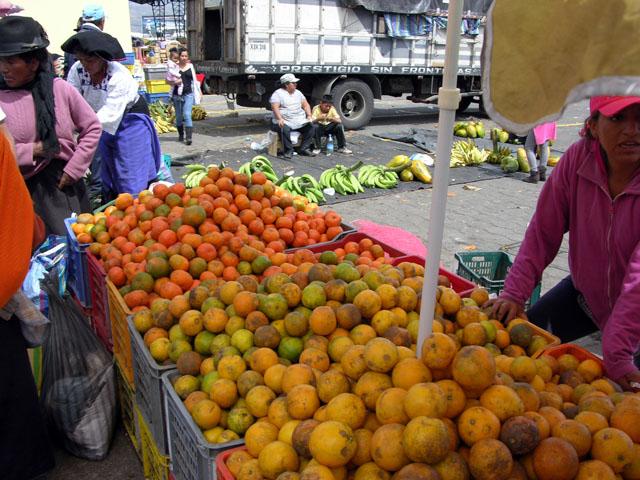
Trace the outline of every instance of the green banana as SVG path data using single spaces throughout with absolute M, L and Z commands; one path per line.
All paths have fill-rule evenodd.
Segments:
M 360 186 L 381 188 L 385 189 L 397 187 L 398 182 L 398 177 L 394 170 L 394 169 L 379 165 L 365 165 L 359 170 L 358 180 L 361 185 Z

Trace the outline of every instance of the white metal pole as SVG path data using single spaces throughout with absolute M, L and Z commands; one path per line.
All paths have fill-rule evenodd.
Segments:
M 449 0 L 448 21 L 443 78 L 443 84 L 439 91 L 438 105 L 439 109 L 438 137 L 437 141 L 435 171 L 433 177 L 433 187 L 428 236 L 428 250 L 425 268 L 425 275 L 422 293 L 420 316 L 420 323 L 417 346 L 417 355 L 420 356 L 425 339 L 431 336 L 438 276 L 441 253 L 449 175 L 449 164 L 456 110 L 459 104 L 460 94 L 457 84 L 457 78 L 460 37 L 460 27 L 462 20 L 463 0 Z

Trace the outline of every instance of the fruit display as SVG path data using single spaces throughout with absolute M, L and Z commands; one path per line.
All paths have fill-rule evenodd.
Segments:
M 207 113 L 205 109 L 200 105 L 193 105 L 192 110 L 192 120 L 196 121 L 200 121 L 205 119 L 207 117 Z
M 255 156 L 251 161 L 242 164 L 239 168 L 239 173 L 249 176 L 256 172 L 260 172 L 264 174 L 268 180 L 274 183 L 278 181 L 278 177 L 269 159 L 262 155 Z
M 547 165 L 553 167 L 557 165 L 560 159 L 560 157 L 558 156 L 549 156 L 548 160 Z
M 172 105 L 161 101 L 157 101 L 149 104 L 149 109 L 150 115 L 156 129 L 159 134 L 178 131 L 174 125 L 175 119 L 175 113 Z
M 430 184 L 432 181 L 432 176 L 428 166 L 434 164 L 433 159 L 427 155 L 416 154 L 411 157 L 404 155 L 395 155 L 386 165 L 387 168 L 391 169 L 399 175 L 400 180 L 405 181 L 419 181 L 423 183 Z M 429 163 L 429 165 L 421 158 L 415 158 L 417 157 L 424 157 Z
M 490 133 L 490 137 L 493 142 L 497 142 L 506 143 L 509 141 L 510 135 L 507 131 L 500 128 L 492 128 Z
M 199 186 L 201 181 L 207 176 L 208 170 L 215 165 L 210 165 L 206 166 L 202 164 L 190 164 L 185 166 L 186 172 L 182 176 L 184 183 L 187 188 L 191 188 Z
M 474 142 L 470 139 L 465 141 L 458 141 L 453 144 L 451 152 L 450 163 L 451 168 L 455 167 L 477 165 L 486 161 L 489 155 L 488 151 L 483 149 L 483 150 L 478 149 Z
M 519 170 L 525 173 L 529 173 L 530 172 L 530 168 L 526 152 L 524 148 L 521 147 L 517 149 L 516 153 L 516 157 L 518 162 L 519 168 Z
M 248 249 L 272 256 L 292 247 L 302 247 L 331 240 L 343 232 L 341 216 L 332 211 L 323 211 L 303 197 L 293 196 L 269 182 L 263 173 L 257 172 L 250 177 L 226 168 L 211 167 L 197 187 L 187 189 L 184 184 L 156 185 L 152 191 L 143 191 L 135 198 L 129 194 L 122 194 L 102 214 L 80 214 L 71 226 L 79 243 L 89 244 L 88 249 L 101 261 L 110 280 L 119 288 L 129 308 L 149 304 L 157 296 L 169 299 L 186 291 L 199 281 L 214 278 L 234 280 L 250 270 L 241 255 Z M 275 263 L 284 261 L 281 256 L 276 256 Z
M 453 132 L 455 136 L 470 138 L 484 138 L 485 134 L 485 129 L 484 124 L 480 121 L 465 121 L 463 122 L 457 122 L 454 126 Z
M 346 195 L 360 193 L 364 192 L 364 188 L 353 173 L 359 169 L 363 164 L 359 162 L 354 166 L 349 168 L 339 164 L 332 168 L 323 171 L 319 180 L 320 185 L 324 188 L 331 188 L 341 195 Z
M 358 175 L 358 180 L 363 187 L 388 189 L 397 187 L 399 179 L 397 173 L 393 170 L 381 165 L 365 165 L 360 168 Z
M 283 179 L 277 182 L 277 185 L 292 194 L 302 196 L 306 198 L 311 202 L 316 203 L 321 203 L 326 201 L 322 187 L 318 181 L 310 174 L 306 174 L 299 176 L 290 176 L 286 175 Z
M 500 165 L 503 159 L 507 157 L 512 156 L 512 150 L 508 147 L 501 147 L 495 141 L 493 150 L 489 154 L 487 158 L 487 163 Z
M 416 357 L 415 344 L 423 268 L 413 263 L 359 267 L 346 257 L 339 263 L 330 253 L 318 262 L 297 271 L 294 278 L 279 274 L 253 282 L 204 283 L 173 304 L 138 311 L 136 325 L 156 359 L 175 358 L 181 374 L 173 385 L 205 439 L 213 443 L 244 437 L 246 448 L 228 456 L 227 466 L 237 480 L 290 478 L 419 479 L 423 478 L 528 479 L 619 478 L 636 480 L 640 463 L 639 434 L 640 396 L 623 393 L 615 383 L 603 377 L 602 364 L 591 359 L 582 360 L 571 354 L 531 356 L 545 349 L 546 344 L 523 319 L 515 319 L 506 326 L 490 318 L 477 305 L 485 302 L 489 294 L 479 287 L 464 299 L 447 287 L 438 288 L 434 332 Z M 163 310 L 170 312 L 173 320 L 158 328 L 153 319 Z
M 518 172 L 520 168 L 520 164 L 517 158 L 511 156 L 507 156 L 502 159 L 500 165 L 502 170 L 506 173 L 513 173 Z
M 411 164 L 411 160 L 409 156 L 400 154 L 402 155 L 397 155 L 392 158 L 385 166 L 388 168 L 392 169 L 397 172 L 398 171 L 402 172 L 406 169 L 410 168 Z

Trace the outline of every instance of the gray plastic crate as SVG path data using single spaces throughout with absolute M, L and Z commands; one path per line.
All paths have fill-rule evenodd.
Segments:
M 207 442 L 185 407 L 183 403 L 174 390 L 172 383 L 180 375 L 176 370 L 162 374 L 165 407 L 167 422 L 167 431 L 169 442 L 169 455 L 171 459 L 171 469 L 175 480 L 216 480 L 216 469 L 215 460 L 217 456 L 224 451 L 244 444 L 244 439 L 219 444 L 212 444 Z
M 146 347 L 141 336 L 134 326 L 132 317 L 128 317 L 128 326 L 131 339 L 131 344 L 136 402 L 144 419 L 150 430 L 161 454 L 168 454 L 166 423 L 166 418 L 163 399 L 164 391 L 161 377 L 163 373 L 176 369 L 175 365 L 163 366 L 157 364 Z

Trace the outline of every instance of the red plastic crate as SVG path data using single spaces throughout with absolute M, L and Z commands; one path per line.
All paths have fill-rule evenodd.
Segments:
M 218 480 L 235 480 L 235 478 L 229 470 L 226 465 L 226 461 L 230 455 L 236 451 L 242 450 L 246 450 L 246 446 L 241 446 L 236 448 L 230 449 L 223 452 L 216 457 L 216 475 Z
M 585 349 L 574 344 L 568 343 L 549 347 L 542 352 L 542 354 L 551 356 L 557 358 L 564 354 L 570 354 L 576 357 L 581 362 L 588 359 L 594 360 L 604 369 L 603 359 Z
M 407 253 L 401 251 L 387 245 L 366 234 L 358 232 L 354 232 L 345 235 L 334 241 L 330 242 L 320 243 L 304 247 L 312 252 L 317 253 L 333 250 L 344 247 L 349 242 L 358 242 L 363 239 L 370 239 L 374 244 L 378 244 L 383 248 L 386 257 L 393 258 L 406 257 Z
M 108 296 L 106 284 L 106 273 L 100 261 L 91 253 L 87 251 L 88 278 L 91 295 L 92 309 L 92 326 L 98 337 L 109 351 L 113 352 L 113 344 L 108 305 Z
M 450 272 L 442 267 L 439 267 L 439 274 L 448 278 L 451 283 L 451 288 L 462 296 L 468 296 L 473 289 L 477 287 L 476 285 L 468 280 L 463 278 L 452 272 Z M 393 260 L 392 265 L 397 265 L 403 262 L 409 262 L 418 264 L 424 266 L 425 264 L 425 259 L 418 256 L 403 256 Z

